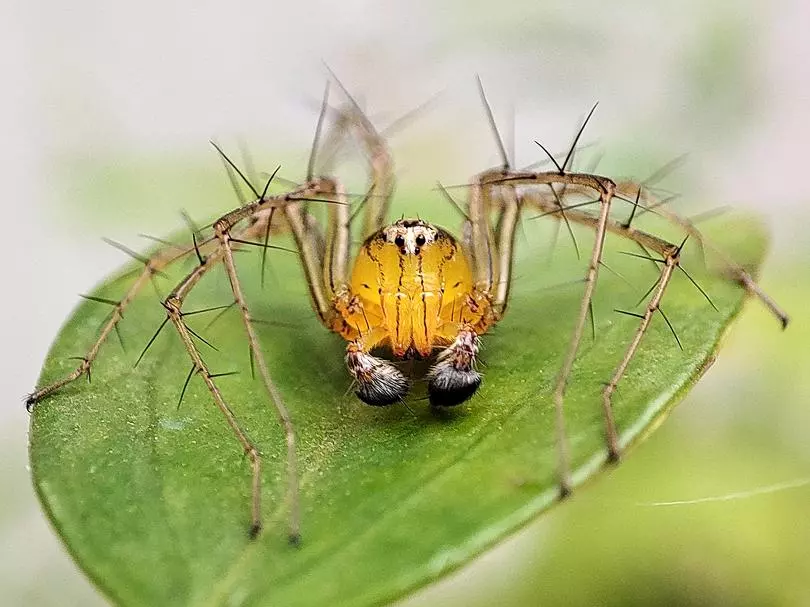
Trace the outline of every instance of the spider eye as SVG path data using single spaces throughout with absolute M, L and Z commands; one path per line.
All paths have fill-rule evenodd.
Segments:
M 426 242 L 426 240 L 425 236 L 420 234 L 416 238 L 416 242 L 417 246 L 421 247 L 422 245 L 423 247 Z
M 405 240 L 403 236 L 401 235 L 397 235 L 394 240 L 394 244 L 399 247 L 403 247 L 405 244 Z

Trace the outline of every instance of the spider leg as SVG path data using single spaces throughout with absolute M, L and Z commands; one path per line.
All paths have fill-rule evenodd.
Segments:
M 576 186 L 598 192 L 600 211 L 597 217 L 583 213 L 596 230 L 595 240 L 584 281 L 584 290 L 580 303 L 579 311 L 564 360 L 556 378 L 553 399 L 555 411 L 556 440 L 558 455 L 558 473 L 561 497 L 571 493 L 571 458 L 565 426 L 564 407 L 564 397 L 591 309 L 593 296 L 601 263 L 605 237 L 609 229 L 609 214 L 616 184 L 609 179 L 600 176 L 578 173 L 566 173 L 561 170 L 557 172 L 534 173 L 502 171 L 499 176 L 495 171 L 479 180 L 485 184 L 524 185 L 549 185 L 560 184 L 567 187 Z M 564 209 L 556 200 L 557 196 L 555 191 L 554 202 L 541 195 L 536 199 L 550 205 L 549 211 L 554 214 L 561 214 L 565 212 L 568 220 L 573 220 L 572 211 Z
M 335 331 L 343 324 L 335 307 L 336 298 L 351 298 L 348 290 L 352 212 L 346 193 L 335 179 L 315 178 L 310 181 L 313 190 L 330 199 L 328 223 L 325 237 L 321 234 L 319 226 L 302 204 L 292 201 L 283 208 L 301 256 L 313 306 L 321 322 L 329 329 Z M 348 107 L 342 110 L 326 135 L 325 151 L 336 148 L 345 138 L 347 133 L 353 133 L 365 151 L 369 160 L 370 182 L 368 191 L 359 205 L 365 216 L 366 232 L 375 232 L 382 227 L 394 188 L 393 163 L 386 143 L 338 81 L 349 101 Z M 335 153 L 320 154 L 328 158 L 320 170 L 329 174 Z M 317 142 L 317 134 L 309 167 L 312 172 Z
M 362 237 L 367 237 L 381 228 L 386 220 L 395 185 L 394 167 L 391 153 L 386 141 L 373 125 L 360 106 L 331 70 L 330 75 L 341 90 L 348 101 L 348 107 L 341 114 L 338 120 L 343 123 L 343 127 L 351 132 L 367 155 L 370 172 L 370 183 L 368 191 L 363 201 L 364 221 Z
M 656 200 L 654 196 L 645 189 L 640 196 L 647 202 L 646 206 L 662 217 L 674 224 L 679 226 L 704 250 L 708 251 L 719 259 L 722 266 L 722 270 L 735 280 L 760 301 L 779 321 L 783 329 L 787 327 L 790 319 L 788 315 L 756 282 L 752 275 L 732 260 L 728 256 L 709 241 L 703 235 L 689 219 L 681 216 L 665 206 L 662 201 Z M 641 190 L 639 185 L 631 182 L 620 182 L 616 189 L 625 195 L 637 196 Z
M 202 377 L 212 395 L 217 406 L 222 412 L 240 444 L 250 461 L 252 473 L 252 499 L 250 537 L 255 538 L 261 530 L 261 512 L 260 508 L 261 486 L 261 457 L 257 448 L 252 442 L 240 425 L 233 412 L 225 401 L 214 380 L 210 371 L 204 362 L 198 349 L 191 338 L 189 331 L 182 319 L 181 307 L 183 302 L 176 297 L 171 296 L 163 302 L 169 317 L 176 328 L 187 351 L 193 362 L 195 372 Z
M 602 400 L 609 461 L 617 461 L 621 454 L 621 449 L 612 410 L 612 396 L 618 384 L 624 376 L 627 367 L 635 355 L 643 337 L 648 328 L 654 314 L 659 308 L 660 303 L 665 291 L 671 280 L 674 270 L 678 267 L 681 248 L 673 245 L 663 261 L 663 265 L 659 279 L 643 314 L 638 327 L 622 359 L 610 380 L 603 389 Z
M 337 315 L 332 302 L 334 295 L 332 281 L 323 279 L 330 274 L 325 264 L 325 251 L 318 238 L 314 236 L 317 225 L 305 209 L 302 202 L 306 202 L 307 196 L 287 199 L 282 209 L 296 243 L 301 260 L 313 307 L 320 321 L 328 328 L 332 329 Z M 330 201 L 330 213 L 340 214 L 341 210 L 331 211 L 335 207 L 344 207 L 348 210 L 348 203 L 339 191 L 339 186 L 333 179 L 319 178 L 310 182 L 314 186 L 312 193 Z
M 762 301 L 784 326 L 788 323 L 788 316 L 755 282 L 752 276 L 707 241 L 692 223 L 657 203 L 646 190 L 642 193 L 639 185 L 627 182 L 616 185 L 604 178 L 594 175 L 546 172 L 534 174 L 511 173 L 499 179 L 504 182 L 519 185 L 558 183 L 565 184 L 571 194 L 583 194 L 587 191 L 599 192 L 600 214 L 596 216 L 575 208 L 598 201 L 591 201 L 578 205 L 561 206 L 558 195 L 553 197 L 539 188 L 528 191 L 522 196 L 522 204 L 536 207 L 545 215 L 560 217 L 564 213 L 571 222 L 587 226 L 595 230 L 596 240 L 586 278 L 586 288 L 581 303 L 579 316 L 564 364 L 557 378 L 554 395 L 557 420 L 561 486 L 563 495 L 570 489 L 568 455 L 562 413 L 562 399 L 565 393 L 565 383 L 569 377 L 588 312 L 601 261 L 602 244 L 607 233 L 612 233 L 635 242 L 646 250 L 659 253 L 662 265 L 658 281 L 652 290 L 644 314 L 639 315 L 640 323 L 624 355 L 602 392 L 602 403 L 605 422 L 605 434 L 609 460 L 614 461 L 619 458 L 621 451 L 612 409 L 612 396 L 631 362 L 671 280 L 673 272 L 679 265 L 680 247 L 658 237 L 632 227 L 632 221 L 620 222 L 609 217 L 609 202 L 617 197 L 634 204 L 634 213 L 641 197 L 644 201 L 644 206 L 680 227 L 703 249 L 711 251 L 719 259 L 724 271 Z
M 84 355 L 76 369 L 64 377 L 38 389 L 26 397 L 26 407 L 30 411 L 34 405 L 82 376 L 90 373 L 91 366 L 95 362 L 101 347 L 112 332 L 116 330 L 126 309 L 145 286 L 150 283 L 154 276 L 170 265 L 195 252 L 194 246 L 179 249 L 173 246 L 166 249 L 162 249 L 144 261 L 144 267 L 125 294 L 113 307 L 112 311 L 96 339 Z
M 513 186 L 498 187 L 496 191 L 499 202 L 499 213 L 497 218 L 495 234 L 497 256 L 498 278 L 494 291 L 493 306 L 498 316 L 502 317 L 506 310 L 511 288 L 515 238 L 521 210 L 520 198 Z
M 289 538 L 292 543 L 298 543 L 300 536 L 300 511 L 295 430 L 288 410 L 276 386 L 271 377 L 254 328 L 251 319 L 250 313 L 239 281 L 233 256 L 233 252 L 230 242 L 230 227 L 217 222 L 214 227 L 216 236 L 220 241 L 222 247 L 224 264 L 238 308 L 239 307 L 247 335 L 254 363 L 258 369 L 266 390 L 272 401 L 279 423 L 284 431 L 287 450 L 287 476 L 288 482 L 287 493 L 290 503 L 290 517 Z M 255 488 L 254 529 L 258 532 L 257 524 L 261 524 L 261 520 L 257 520 L 259 494 Z
M 591 308 L 593 295 L 598 276 L 606 232 L 606 228 L 613 194 L 613 185 L 610 181 L 600 192 L 600 212 L 592 255 L 586 272 L 584 292 L 580 304 L 579 312 L 564 361 L 557 377 L 553 397 L 555 408 L 559 465 L 559 478 L 561 495 L 565 496 L 571 492 L 570 465 L 570 456 L 564 420 L 563 403 L 565 392 L 578 351 Z
M 328 284 L 324 284 L 321 264 L 322 256 L 317 238 L 312 238 L 312 230 L 318 227 L 303 210 L 303 202 L 324 201 L 334 208 L 347 205 L 338 185 L 333 179 L 315 179 L 288 194 L 258 199 L 254 202 L 230 212 L 213 223 L 213 232 L 221 247 L 205 261 L 222 261 L 245 327 L 251 353 L 285 436 L 287 451 L 287 494 L 290 507 L 289 539 L 296 544 L 300 537 L 300 512 L 295 430 L 288 410 L 269 372 L 239 280 L 233 255 L 234 245 L 262 232 L 267 227 L 260 221 L 256 221 L 240 235 L 234 236 L 231 232 L 239 222 L 281 207 L 298 246 L 315 310 L 325 325 L 335 316 Z M 182 303 L 185 296 L 200 278 L 193 274 L 173 294 Z M 261 522 L 259 516 L 259 492 L 254 489 L 254 529 L 257 533 Z M 192 360 L 200 368 L 193 352 L 189 350 Z M 219 397 L 211 390 L 219 406 Z
M 482 378 L 474 367 L 480 341 L 478 336 L 501 318 L 508 302 L 511 281 L 514 242 L 520 214 L 520 202 L 514 187 L 493 182 L 493 177 L 501 177 L 507 169 L 496 169 L 476 176 L 469 194 L 464 226 L 462 244 L 472 264 L 474 291 L 470 296 L 485 304 L 474 325 L 466 321 L 457 324 L 453 322 L 453 332 L 445 336 L 452 341 L 451 345 L 442 350 L 427 376 L 429 397 L 432 405 L 439 407 L 455 406 L 469 399 L 480 386 Z M 497 212 L 494 230 L 490 219 Z

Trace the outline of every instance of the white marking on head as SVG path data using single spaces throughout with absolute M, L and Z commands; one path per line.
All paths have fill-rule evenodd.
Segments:
M 424 246 L 433 242 L 436 238 L 438 230 L 429 224 L 420 220 L 399 220 L 384 230 L 385 237 L 386 241 L 397 245 L 401 253 L 413 255 L 418 254 Z

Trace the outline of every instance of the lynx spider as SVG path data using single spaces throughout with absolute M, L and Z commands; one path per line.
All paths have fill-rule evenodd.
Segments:
M 296 434 L 288 409 L 269 372 L 236 269 L 233 252 L 248 244 L 270 247 L 268 240 L 277 217 L 291 231 L 299 252 L 315 312 L 324 326 L 347 339 L 347 365 L 358 387 L 357 395 L 368 404 L 385 405 L 402 400 L 409 383 L 393 365 L 368 353 L 372 346 L 389 343 L 397 357 L 426 356 L 437 347 L 441 349 L 427 377 L 433 406 L 454 406 L 472 396 L 482 379 L 475 369 L 479 337 L 504 316 L 509 299 L 515 234 L 522 209 L 531 208 L 567 224 L 585 225 L 596 232 L 575 326 L 553 389 L 560 496 L 571 492 L 570 463 L 563 411 L 564 397 L 589 316 L 607 232 L 624 238 L 659 256 L 660 276 L 651 291 L 637 328 L 618 366 L 601 392 L 607 459 L 617 461 L 622 452 L 613 416 L 612 396 L 630 364 L 678 266 L 682 247 L 632 226 L 637 209 L 651 210 L 682 229 L 688 238 L 720 258 L 725 273 L 761 301 L 785 327 L 789 317 L 756 283 L 751 275 L 710 244 L 690 221 L 669 210 L 643 184 L 568 170 L 580 135 L 593 111 L 585 119 L 562 165 L 544 148 L 555 169 L 550 171 L 513 170 L 495 129 L 503 165 L 477 174 L 470 183 L 461 240 L 419 219 L 385 224 L 394 185 L 393 163 L 385 140 L 338 81 L 348 101 L 333 121 L 322 148 L 334 152 L 349 133 L 354 136 L 369 158 L 370 187 L 355 211 L 337 178 L 314 176 L 315 157 L 327 110 L 328 85 L 318 121 L 305 183 L 283 194 L 267 195 L 272 176 L 260 194 L 220 150 L 233 185 L 238 173 L 256 196 L 212 223 L 213 235 L 182 249 L 165 248 L 142 260 L 144 268 L 120 301 L 100 300 L 112 306 L 112 314 L 74 372 L 37 390 L 25 398 L 28 409 L 89 372 L 103 343 L 117 327 L 128 305 L 155 274 L 171 264 L 196 253 L 199 264 L 161 302 L 167 314 L 160 328 L 170 322 L 175 328 L 193 364 L 185 385 L 195 372 L 201 377 L 249 460 L 252 472 L 251 537 L 257 537 L 262 525 L 260 494 L 262 458 L 228 405 L 184 321 L 183 303 L 200 280 L 215 266 L 223 265 L 247 334 L 251 355 L 286 438 L 287 496 L 290 505 L 289 538 L 294 544 L 300 537 Z M 357 258 L 369 257 L 371 245 L 399 262 L 399 290 L 362 297 L 357 292 L 357 282 L 371 275 L 382 285 L 386 265 L 380 262 L 375 273 L 355 262 L 354 276 L 349 277 L 350 223 L 362 210 L 366 240 Z M 422 261 L 439 242 L 454 255 L 448 274 L 460 277 L 455 292 L 443 281 L 434 288 L 425 288 L 425 279 L 442 275 L 444 261 L 422 270 Z M 389 310 L 399 318 L 403 299 L 408 301 L 407 314 L 424 322 L 424 336 L 387 318 Z M 329 204 L 329 221 L 325 234 L 305 205 L 315 201 Z M 618 198 L 634 205 L 629 219 L 622 223 L 610 217 L 611 204 Z M 586 204 L 599 204 L 598 214 L 564 203 L 571 194 L 597 197 Z M 402 293 L 403 279 L 421 282 L 421 291 Z M 494 130 L 494 118 L 479 81 L 479 92 Z M 418 268 L 403 269 L 404 262 L 419 260 Z M 451 305 L 441 301 L 451 291 Z M 427 304 L 438 295 L 439 304 Z

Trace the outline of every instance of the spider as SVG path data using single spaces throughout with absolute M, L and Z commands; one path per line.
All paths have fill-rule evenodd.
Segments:
M 89 374 L 102 344 L 117 327 L 128 305 L 157 272 L 181 259 L 196 255 L 197 263 L 162 302 L 167 315 L 138 361 L 167 323 L 173 324 L 193 364 L 182 391 L 195 373 L 201 377 L 250 462 L 252 471 L 251 538 L 261 532 L 261 457 L 224 398 L 197 345 L 198 335 L 184 322 L 184 302 L 200 280 L 216 266 L 224 268 L 248 338 L 251 355 L 286 437 L 287 491 L 290 505 L 289 539 L 296 543 L 300 536 L 296 435 L 290 414 L 271 377 L 237 273 L 233 251 L 255 244 L 268 251 L 270 235 L 289 230 L 294 238 L 315 313 L 324 326 L 347 340 L 345 361 L 360 400 L 372 406 L 387 406 L 404 400 L 411 382 L 392 362 L 372 352 L 387 347 L 394 359 L 435 358 L 426 375 L 429 403 L 438 408 L 457 406 L 471 398 L 483 381 L 475 366 L 482 336 L 504 317 L 509 303 L 515 235 L 523 211 L 531 209 L 570 225 L 576 223 L 592 229 L 595 235 L 575 325 L 553 388 L 557 440 L 559 488 L 561 497 L 571 492 L 570 464 L 563 411 L 565 393 L 589 317 L 607 232 L 636 243 L 660 267 L 658 280 L 649 293 L 636 330 L 616 368 L 601 392 L 607 459 L 619 460 L 621 448 L 612 410 L 612 397 L 630 364 L 677 268 L 687 238 L 719 256 L 726 274 L 763 302 L 785 327 L 789 319 L 744 270 L 715 249 L 689 221 L 672 212 L 643 184 L 568 170 L 580 136 L 593 111 L 587 116 L 562 164 L 543 147 L 555 169 L 546 171 L 513 170 L 498 136 L 503 165 L 479 173 L 470 180 L 460 236 L 417 217 L 387 222 L 388 207 L 394 190 L 394 167 L 386 141 L 340 84 L 347 101 L 335 114 L 318 153 L 327 158 L 322 176 L 315 176 L 316 153 L 329 107 L 327 86 L 304 183 L 283 194 L 268 195 L 272 174 L 261 193 L 217 146 L 233 184 L 243 179 L 255 196 L 213 222 L 203 231 L 194 230 L 191 246 L 162 248 L 143 261 L 144 268 L 120 301 L 91 298 L 113 306 L 110 317 L 76 369 L 64 378 L 36 390 L 25 399 L 28 409 L 78 378 Z M 329 174 L 329 162 L 349 136 L 358 142 L 369 160 L 370 186 L 360 202 L 353 204 L 340 182 Z M 638 211 L 653 211 L 681 228 L 687 237 L 676 245 L 632 225 Z M 352 263 L 352 221 L 362 213 L 364 239 Z M 629 219 L 621 222 L 611 216 L 611 204 L 618 199 L 633 205 Z M 329 213 L 325 229 L 310 211 L 310 205 L 324 203 Z M 481 97 L 493 128 L 494 118 L 479 81 Z M 597 204 L 597 213 L 584 207 Z

